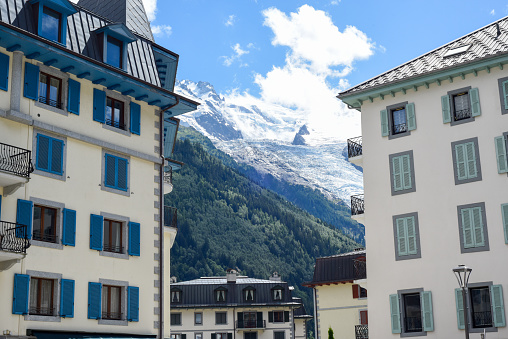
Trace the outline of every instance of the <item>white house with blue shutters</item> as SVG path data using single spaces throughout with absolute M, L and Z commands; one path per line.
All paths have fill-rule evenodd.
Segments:
M 508 113 L 508 16 L 340 93 L 338 97 L 351 108 L 361 111 L 362 136 L 348 140 L 348 154 L 350 161 L 364 168 L 364 194 L 352 197 L 352 215 L 366 227 L 367 268 L 369 283 L 369 338 L 425 337 L 430 338 L 463 338 L 466 326 L 474 339 L 485 332 L 488 338 L 508 338 L 505 309 L 508 286 L 508 272 L 504 269 L 508 252 L 508 168 L 507 157 Z M 452 270 L 460 263 L 472 268 L 465 301 Z
M 169 251 L 176 235 L 175 210 L 164 205 L 163 196 L 172 189 L 171 170 L 182 165 L 170 159 L 178 127 L 177 115 L 196 110 L 198 103 L 173 93 L 178 55 L 155 43 L 141 0 L 79 1 L 76 5 L 67 0 L 0 0 L 0 338 L 100 338 L 169 338 L 169 287 Z

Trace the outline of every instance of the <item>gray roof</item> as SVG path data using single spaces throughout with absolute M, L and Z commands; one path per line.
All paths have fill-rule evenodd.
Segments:
M 227 284 L 227 280 L 226 277 L 202 277 L 197 279 L 175 283 L 172 283 L 172 286 L 185 285 L 204 285 L 223 284 Z M 247 284 L 268 284 L 281 283 L 280 281 L 268 280 L 259 279 L 246 277 L 244 276 L 238 276 L 236 282 L 237 285 Z
M 318 258 L 317 257 L 312 281 L 303 283 L 302 286 L 311 287 L 318 285 L 343 282 L 351 282 L 360 278 L 365 278 L 363 274 L 357 275 L 360 273 L 355 271 L 355 261 L 365 261 L 366 257 L 366 253 L 365 250 L 360 250 L 351 252 L 343 254 L 324 257 Z
M 339 97 L 344 97 L 367 91 L 387 85 L 417 77 L 435 72 L 444 71 L 461 65 L 462 64 L 469 63 L 508 53 L 508 17 L 506 17 L 444 45 L 373 78 L 340 93 Z M 470 46 L 464 52 L 453 55 L 446 55 L 450 51 L 461 46 Z

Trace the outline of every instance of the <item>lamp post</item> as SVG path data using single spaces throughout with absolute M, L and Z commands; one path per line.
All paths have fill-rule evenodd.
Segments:
M 472 269 L 464 265 L 460 265 L 452 269 L 456 277 L 460 287 L 462 289 L 463 305 L 464 320 L 465 330 L 465 339 L 469 339 L 469 331 L 468 316 L 467 303 L 466 294 L 466 290 L 468 286 L 468 282 Z

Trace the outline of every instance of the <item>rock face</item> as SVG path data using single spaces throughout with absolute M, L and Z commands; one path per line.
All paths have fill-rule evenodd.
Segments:
M 294 145 L 307 145 L 305 140 L 304 135 L 310 135 L 310 133 L 306 125 L 303 125 L 295 136 L 295 137 L 292 143 Z

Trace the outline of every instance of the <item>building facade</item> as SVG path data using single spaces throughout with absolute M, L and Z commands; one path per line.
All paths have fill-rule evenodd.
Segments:
M 285 282 L 281 281 L 280 276 L 275 274 L 268 280 L 257 279 L 240 276 L 234 271 L 229 270 L 226 277 L 203 278 L 171 284 L 171 339 L 182 339 L 285 339 L 306 338 L 305 331 L 305 321 L 312 317 L 306 314 L 300 299 L 291 296 L 292 287 Z
M 119 337 L 169 338 L 169 302 L 164 302 L 170 290 L 164 283 L 164 276 L 169 276 L 169 250 L 176 234 L 172 210 L 164 213 L 163 196 L 172 186 L 163 184 L 173 162 L 166 160 L 172 151 L 167 145 L 176 135 L 175 116 L 195 109 L 198 104 L 173 93 L 178 55 L 154 43 L 141 0 L 79 1 L 78 5 L 65 0 L 0 0 L 0 337 L 72 338 Z
M 315 323 L 315 339 L 328 339 L 328 331 L 331 327 L 336 338 L 353 339 L 368 339 L 368 307 L 367 300 L 366 259 L 365 250 L 357 250 L 353 252 L 326 257 L 317 258 L 314 270 L 313 280 L 302 285 L 313 288 Z
M 364 198 L 355 199 L 353 214 L 365 224 L 369 281 L 369 330 L 371 338 L 387 338 L 425 336 L 429 338 L 463 338 L 466 325 L 475 338 L 485 331 L 488 338 L 507 338 L 505 310 L 508 275 L 502 268 L 508 253 L 507 137 L 508 133 L 508 17 L 486 26 L 339 94 L 340 99 L 361 112 L 362 137 L 350 141 L 350 160 L 364 167 Z M 462 294 L 452 271 L 460 263 L 472 268 L 464 309 Z M 465 312 L 469 322 L 463 321 Z

